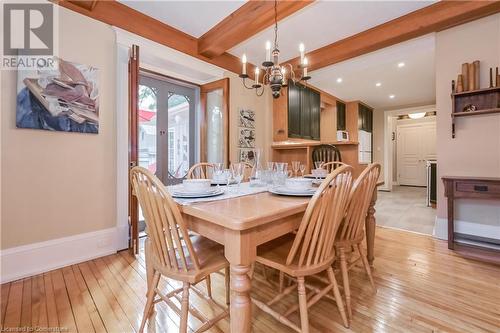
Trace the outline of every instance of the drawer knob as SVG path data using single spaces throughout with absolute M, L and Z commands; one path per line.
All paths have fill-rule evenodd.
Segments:
M 475 191 L 482 192 L 487 192 L 488 190 L 488 186 L 484 185 L 475 185 L 474 188 Z

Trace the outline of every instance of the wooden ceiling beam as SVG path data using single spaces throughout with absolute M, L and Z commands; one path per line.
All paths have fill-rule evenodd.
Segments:
M 310 71 L 315 70 L 374 51 L 412 39 L 430 33 L 440 31 L 500 12 L 500 1 L 441 1 L 436 3 L 349 37 L 312 51 L 307 54 Z M 286 61 L 296 68 L 300 65 L 300 57 Z
M 243 5 L 199 38 L 198 43 L 198 53 L 209 58 L 213 58 L 222 54 L 228 50 L 274 24 L 274 1 L 270 1 L 250 0 Z M 277 17 L 278 21 L 298 11 L 313 2 L 313 0 L 299 1 L 280 0 L 277 4 Z
M 228 53 L 224 53 L 211 59 L 199 54 L 198 51 L 198 39 L 131 8 L 116 1 L 97 1 L 91 10 L 87 5 L 88 1 L 52 0 L 56 4 L 84 15 L 135 34 L 184 53 L 220 67 L 232 72 L 237 73 L 241 72 L 241 62 L 239 58 Z M 247 64 L 248 74 L 253 78 L 254 68 L 253 64 Z

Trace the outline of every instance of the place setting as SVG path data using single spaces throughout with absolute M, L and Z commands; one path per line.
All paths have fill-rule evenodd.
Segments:
M 170 188 L 171 195 L 175 198 L 201 198 L 212 197 L 221 195 L 226 192 L 223 188 L 217 187 L 211 187 L 212 181 L 211 179 L 184 179 L 181 185 L 174 186 Z
M 317 189 L 318 188 L 313 186 L 313 179 L 303 177 L 303 174 L 306 166 L 297 161 L 292 161 L 292 174 L 287 169 L 288 163 L 275 163 L 275 168 L 273 174 L 273 179 L 272 186 L 268 189 L 269 192 L 277 195 L 306 197 L 314 195 Z M 301 177 L 297 177 L 299 170 L 301 173 Z M 289 178 L 290 174 L 295 177 Z

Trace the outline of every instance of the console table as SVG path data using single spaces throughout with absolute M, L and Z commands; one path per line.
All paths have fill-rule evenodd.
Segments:
M 469 257 L 496 263 L 500 263 L 500 252 L 457 243 L 455 242 L 454 221 L 454 205 L 455 199 L 473 199 L 500 200 L 500 178 L 486 177 L 452 177 L 446 176 L 442 178 L 445 188 L 445 197 L 447 197 L 448 209 L 448 248 L 456 251 Z

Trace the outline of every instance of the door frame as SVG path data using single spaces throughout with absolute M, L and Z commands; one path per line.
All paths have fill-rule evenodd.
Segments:
M 212 91 L 222 89 L 223 93 L 222 102 L 223 122 L 224 132 L 225 130 L 223 149 L 224 163 L 225 167 L 229 167 L 230 159 L 230 114 L 229 110 L 230 96 L 230 91 L 229 78 L 225 78 L 205 84 L 200 86 L 200 126 L 200 147 L 199 154 L 201 162 L 207 162 L 207 156 L 206 144 L 207 140 L 206 111 L 207 94 Z
M 392 191 L 393 183 L 392 175 L 394 167 L 393 162 L 394 149 L 393 148 L 392 132 L 395 131 L 395 118 L 400 115 L 404 115 L 409 113 L 424 112 L 436 112 L 436 105 L 424 105 L 426 106 L 415 107 L 383 111 L 385 110 L 377 110 L 373 112 L 383 112 L 384 125 L 382 134 L 384 139 L 383 146 L 383 170 L 384 184 L 379 190 Z M 372 151 L 375 152 L 378 147 L 372 147 Z

